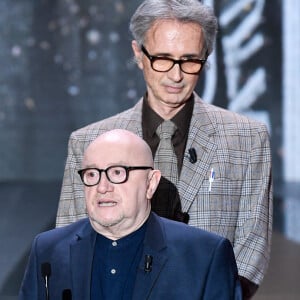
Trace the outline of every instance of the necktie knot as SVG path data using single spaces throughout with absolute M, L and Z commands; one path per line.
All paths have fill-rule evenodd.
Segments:
M 156 130 L 156 134 L 158 135 L 160 139 L 171 139 L 175 132 L 177 128 L 177 127 L 172 121 L 168 120 L 166 120 L 159 125 Z

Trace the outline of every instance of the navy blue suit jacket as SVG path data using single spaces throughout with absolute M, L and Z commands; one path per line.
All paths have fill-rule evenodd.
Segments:
M 225 300 L 241 299 L 241 291 L 238 279 L 237 269 L 232 247 L 227 239 L 191 226 L 165 219 L 151 213 L 148 222 L 144 242 L 143 253 L 138 270 L 133 295 L 133 300 L 155 299 L 155 300 L 164 299 L 180 300 L 185 299 L 192 300 L 206 299 Z M 58 228 L 38 235 L 33 242 L 29 260 L 20 291 L 19 300 L 26 300 L 45 299 L 45 283 L 41 275 L 41 264 L 48 261 L 51 265 L 51 275 L 49 279 L 49 291 L 50 299 L 60 300 L 64 289 L 72 290 L 72 300 L 90 300 L 90 287 L 93 252 L 96 235 L 90 224 L 88 219 L 83 219 L 65 227 Z M 146 254 L 153 256 L 152 268 L 151 272 L 145 272 L 144 258 Z

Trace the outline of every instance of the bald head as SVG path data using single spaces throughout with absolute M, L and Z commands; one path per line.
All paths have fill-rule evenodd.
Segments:
M 153 167 L 153 162 L 152 153 L 150 148 L 146 142 L 141 138 L 135 134 L 127 130 L 121 129 L 114 129 L 106 132 L 97 137 L 87 148 L 84 155 L 83 164 L 85 168 L 89 162 L 90 154 L 100 151 L 102 153 L 104 148 L 108 156 L 110 156 L 115 160 L 110 163 L 124 163 L 132 165 L 139 165 L 139 164 L 151 166 Z

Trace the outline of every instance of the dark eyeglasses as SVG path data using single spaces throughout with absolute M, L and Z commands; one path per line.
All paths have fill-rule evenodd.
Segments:
M 150 61 L 152 69 L 158 72 L 167 72 L 172 69 L 175 64 L 178 64 L 182 72 L 189 74 L 199 74 L 207 59 L 208 58 L 203 59 L 189 58 L 177 60 L 167 57 L 150 55 L 144 46 L 142 44 L 141 49 L 142 51 Z M 207 53 L 206 52 L 206 56 L 207 58 Z
M 97 185 L 100 181 L 101 177 L 101 173 L 103 172 L 105 173 L 107 178 L 110 182 L 115 184 L 119 184 L 123 183 L 127 181 L 129 176 L 129 172 L 135 170 L 145 170 L 149 169 L 153 170 L 153 168 L 149 166 L 127 166 L 118 165 L 114 166 L 111 166 L 105 169 L 91 168 L 86 168 L 78 171 L 78 175 L 79 174 L 84 185 L 89 186 L 93 186 Z

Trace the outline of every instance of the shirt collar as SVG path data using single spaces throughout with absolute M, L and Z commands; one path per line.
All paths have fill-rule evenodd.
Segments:
M 142 118 L 142 127 L 145 131 L 144 132 L 148 137 L 152 138 L 155 136 L 157 127 L 165 120 L 157 114 L 149 105 L 147 98 L 147 94 L 143 97 Z M 184 135 L 188 132 L 191 118 L 192 116 L 194 104 L 194 94 L 192 94 L 182 109 L 171 119 L 176 125 L 181 134 Z

